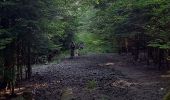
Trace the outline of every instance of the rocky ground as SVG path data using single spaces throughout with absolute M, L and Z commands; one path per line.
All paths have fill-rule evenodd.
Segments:
M 23 83 L 29 85 L 24 87 L 29 87 L 33 94 L 35 100 L 161 100 L 167 91 L 167 84 L 168 82 L 164 80 L 160 77 L 162 73 L 156 70 L 154 70 L 153 66 L 147 66 L 144 64 L 140 64 L 138 63 L 132 64 L 129 56 L 122 56 L 115 54 L 93 54 L 79 57 L 73 59 L 65 58 L 61 63 L 57 64 L 51 64 L 45 65 L 38 67 L 33 68 L 33 78 L 29 82 Z

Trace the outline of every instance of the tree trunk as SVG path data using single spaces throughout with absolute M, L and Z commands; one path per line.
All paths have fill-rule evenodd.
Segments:
M 27 54 L 27 69 L 28 79 L 32 78 L 31 77 L 32 72 L 31 63 L 31 50 L 30 43 L 28 43 Z
M 13 79 L 11 83 L 12 88 L 11 86 L 12 90 L 11 95 L 14 96 L 15 94 L 14 89 L 15 87 L 14 82 L 15 76 L 13 76 Z M 12 74 L 15 75 L 15 67 L 13 65 L 12 70 Z

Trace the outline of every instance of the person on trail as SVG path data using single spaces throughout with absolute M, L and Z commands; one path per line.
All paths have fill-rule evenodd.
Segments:
M 71 59 L 75 56 L 75 52 L 74 54 L 75 50 L 75 43 L 73 42 L 71 42 L 70 47 L 70 53 Z
M 82 42 L 81 41 L 78 45 L 78 49 L 77 47 L 78 51 L 77 49 L 77 55 L 80 56 L 80 52 L 84 47 L 84 43 Z

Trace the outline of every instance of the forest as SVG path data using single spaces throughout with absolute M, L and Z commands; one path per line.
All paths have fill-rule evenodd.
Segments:
M 155 78 L 157 75 L 156 70 L 160 74 L 168 72 L 170 67 L 170 0 L 1 0 L 0 3 L 0 99 L 7 100 L 18 96 L 16 89 L 25 85 L 29 85 L 30 80 L 33 80 L 34 76 L 36 77 L 40 76 L 45 77 L 38 70 L 32 71 L 37 68 L 35 66 L 46 66 L 57 66 L 59 60 L 66 59 L 65 62 L 69 61 L 73 65 L 80 62 L 85 63 L 87 59 L 99 63 L 98 66 L 119 66 L 115 64 L 120 60 L 124 65 L 128 59 L 133 65 L 131 66 L 137 66 L 141 67 L 145 65 L 154 67 L 151 71 L 156 73 Z M 89 98 L 81 99 L 83 98 L 66 99 L 62 96 L 55 97 L 50 99 L 49 96 L 45 98 L 35 98 L 28 99 L 28 92 L 21 92 L 27 94 L 26 98 L 15 100 L 170 100 L 170 96 L 168 92 L 169 87 L 166 82 L 161 88 L 163 94 L 159 97 L 153 97 L 148 94 L 145 99 L 134 99 L 136 98 L 126 99 L 131 96 L 123 98 L 114 98 L 109 95 L 109 96 L 98 99 Z M 92 77 L 91 81 L 87 80 L 85 87 L 93 88 L 99 85 L 98 80 Z M 67 59 L 64 57 L 70 56 L 70 44 L 74 42 L 75 55 L 76 57 L 72 59 Z M 93 91 L 99 91 L 98 88 L 90 90 L 90 94 L 99 94 Z M 66 81 L 65 77 L 56 73 L 56 78 L 62 78 Z M 4 95 L 3 90 L 5 89 L 9 91 L 8 96 Z M 62 72 L 69 70 L 69 68 L 63 68 Z M 73 73 L 79 73 L 74 68 Z M 39 83 L 44 83 L 43 78 Z M 104 69 L 102 73 L 107 74 Z M 90 67 L 90 66 L 87 60 L 87 66 Z M 68 66 L 64 62 L 63 66 Z M 166 87 L 166 91 L 163 91 L 164 87 Z M 40 96 L 46 94 L 42 92 Z M 100 64 L 106 62 L 106 65 Z M 82 80 L 86 80 L 86 78 L 82 78 Z M 158 80 L 162 82 L 166 80 Z M 121 91 L 120 95 L 123 96 L 123 95 Z M 78 66 L 84 65 L 82 63 Z M 56 71 L 60 72 L 58 68 Z M 112 62 L 113 59 L 116 62 Z M 91 70 L 87 71 L 91 73 Z M 123 89 L 121 88 L 117 90 Z

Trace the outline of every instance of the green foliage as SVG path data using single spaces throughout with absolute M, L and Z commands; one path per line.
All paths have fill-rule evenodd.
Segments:
M 85 33 L 79 33 L 78 35 L 78 39 L 81 39 L 79 40 L 83 42 L 85 46 L 83 50 L 81 50 L 81 53 L 86 54 L 86 53 L 90 53 L 91 52 L 92 53 L 94 52 L 98 53 L 96 52 L 100 53 L 98 52 L 104 52 L 103 47 L 105 45 L 101 45 L 105 43 L 104 42 L 100 40 L 100 37 L 95 35 L 91 33 L 83 32 Z
M 170 28 L 168 27 L 170 22 L 169 12 L 170 8 L 170 2 L 166 0 L 117 0 L 113 2 L 111 1 L 105 1 L 99 0 L 104 3 L 108 6 L 103 7 L 103 5 L 98 5 L 97 10 L 95 17 L 92 18 L 91 31 L 92 33 L 100 35 L 104 39 L 101 41 L 109 41 L 110 45 L 115 45 L 113 41 L 115 37 L 128 37 L 134 36 L 139 34 L 142 35 L 146 35 L 151 38 L 150 39 L 149 41 L 155 41 L 161 38 L 162 42 L 162 44 L 158 43 L 154 42 L 154 43 L 149 42 L 148 45 L 149 46 L 164 48 L 169 48 L 168 43 L 170 39 L 169 30 Z
M 97 86 L 97 82 L 94 80 L 92 80 L 87 83 L 87 88 L 90 89 L 95 89 Z
M 26 69 L 25 75 L 31 76 L 31 64 L 38 63 L 39 60 L 44 57 L 48 58 L 49 55 L 56 55 L 62 51 L 68 50 L 70 42 L 74 40 L 74 35 L 77 29 L 77 25 L 76 14 L 74 10 L 78 8 L 78 5 L 73 4 L 78 1 L 71 0 L 68 2 L 61 0 L 1 0 L 0 3 L 0 74 L 7 80 L 15 84 L 16 78 L 22 78 L 22 72 L 23 68 Z M 20 76 L 17 75 L 20 74 Z
M 6 45 L 10 44 L 12 40 L 12 38 L 4 38 L 6 39 L 1 39 L 0 42 L 0 50 L 6 48 Z
M 113 48 L 113 46 L 111 42 L 115 42 L 112 40 L 110 41 L 104 39 L 106 39 L 103 35 L 97 34 L 93 31 L 90 30 L 95 27 L 94 26 L 93 20 L 94 21 L 93 19 L 96 17 L 96 12 L 97 14 L 98 10 L 93 8 L 93 7 L 86 6 L 82 8 L 84 13 L 82 15 L 82 10 L 80 9 L 78 16 L 78 21 L 80 26 L 78 27 L 78 31 L 76 35 L 76 40 L 79 42 L 83 42 L 85 44 L 85 48 L 83 50 L 79 51 L 84 54 L 87 53 L 92 53 L 97 52 L 95 53 L 106 52 L 112 52 Z M 97 20 L 100 21 L 102 20 Z M 102 32 L 102 29 L 101 30 Z

